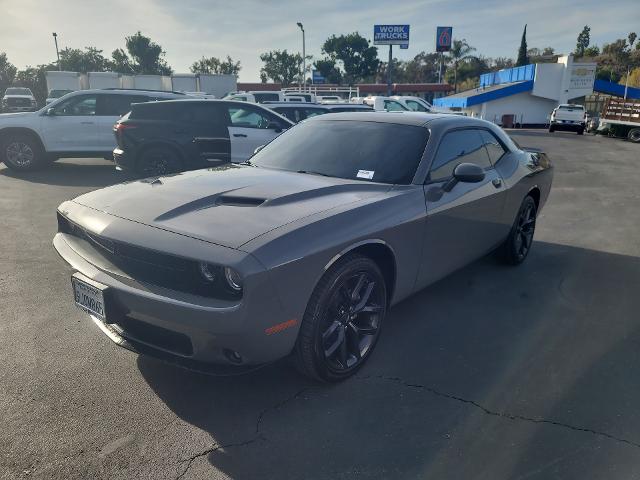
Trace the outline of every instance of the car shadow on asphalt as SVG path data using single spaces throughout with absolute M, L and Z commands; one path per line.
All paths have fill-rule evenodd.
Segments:
M 83 163 L 73 160 L 65 160 L 52 163 L 43 169 L 30 172 L 17 172 L 4 167 L 0 168 L 0 175 L 34 183 L 56 186 L 79 187 L 100 188 L 130 180 L 134 178 L 132 175 L 116 171 L 112 162 L 107 164 L 101 160 L 96 160 L 95 163 Z
M 391 308 L 376 353 L 355 377 L 337 385 L 321 385 L 303 378 L 281 361 L 245 376 L 220 378 L 189 372 L 140 355 L 137 368 L 157 395 L 182 420 L 210 434 L 210 446 L 180 459 L 178 472 L 206 476 L 212 465 L 232 478 L 551 478 L 605 478 L 615 463 L 618 478 L 640 468 L 640 417 L 636 414 L 640 396 L 640 376 L 634 373 L 640 365 L 640 331 L 637 318 L 640 310 L 640 258 L 542 242 L 536 242 L 529 259 L 519 267 L 502 266 L 494 257 L 484 258 Z

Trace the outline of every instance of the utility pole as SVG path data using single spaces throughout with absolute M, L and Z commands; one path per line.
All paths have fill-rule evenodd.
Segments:
M 57 38 L 57 33 L 55 32 L 52 33 L 54 40 L 56 49 L 57 59 L 58 70 L 61 71 L 60 58 L 58 47 Z
M 306 72 L 306 57 L 305 36 L 305 31 L 301 22 L 297 22 L 298 27 L 300 28 L 302 32 L 303 46 L 303 62 L 302 79 L 302 83 L 304 87 L 304 91 L 306 91 L 306 82 L 305 78 Z
M 392 46 L 390 43 L 389 48 L 388 70 L 387 75 L 387 96 L 391 96 L 392 90 Z
M 625 84 L 624 97 L 624 98 L 625 103 L 627 99 L 628 87 L 630 72 L 630 68 L 631 67 L 627 66 L 627 71 Z

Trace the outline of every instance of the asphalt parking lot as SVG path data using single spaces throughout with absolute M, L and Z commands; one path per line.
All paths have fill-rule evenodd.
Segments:
M 488 256 L 392 308 L 375 354 L 355 378 L 333 386 L 313 384 L 281 362 L 242 377 L 216 378 L 188 372 L 117 348 L 72 304 L 69 271 L 50 245 L 56 228 L 55 208 L 61 201 L 123 179 L 108 162 L 97 160 L 64 160 L 43 171 L 19 177 L 0 165 L 0 429 L 0 477 L 61 479 L 204 478 L 472 478 L 477 479 L 636 478 L 640 475 L 640 242 L 640 147 L 618 139 L 529 130 L 511 132 L 520 145 L 547 150 L 556 167 L 553 191 L 539 220 L 534 247 L 524 266 L 506 267 Z

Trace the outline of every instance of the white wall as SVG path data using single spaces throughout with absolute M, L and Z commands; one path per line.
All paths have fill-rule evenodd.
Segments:
M 565 68 L 563 64 L 557 63 L 549 63 L 545 64 L 536 64 L 535 80 L 532 92 L 533 95 L 557 101 L 560 97 L 562 85 L 563 76 Z
M 467 115 L 486 120 L 499 124 L 501 123 L 503 115 L 515 115 L 515 122 L 527 124 L 543 124 L 547 123 L 551 112 L 557 105 L 557 101 L 533 96 L 529 91 L 513 95 L 474 106 L 463 110 Z

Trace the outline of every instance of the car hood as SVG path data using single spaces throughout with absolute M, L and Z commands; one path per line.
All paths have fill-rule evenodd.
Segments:
M 83 195 L 75 199 L 76 203 L 122 218 L 232 248 L 239 248 L 244 244 L 265 233 L 299 219 L 387 192 L 392 186 L 383 184 L 334 178 L 246 166 L 230 165 L 221 167 L 135 181 L 109 187 Z

